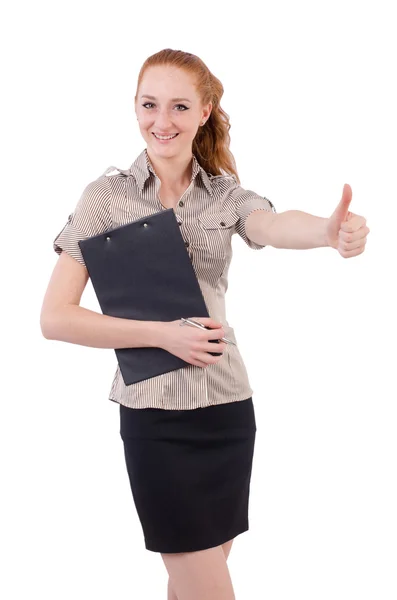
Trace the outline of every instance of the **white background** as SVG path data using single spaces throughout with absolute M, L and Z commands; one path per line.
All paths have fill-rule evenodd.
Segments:
M 133 102 L 139 69 L 148 56 L 167 46 L 198 54 L 226 88 L 221 104 L 231 118 L 231 146 L 243 186 L 271 199 L 279 212 L 296 209 L 328 218 L 340 200 L 344 182 L 353 189 L 352 211 L 365 216 L 371 231 L 365 253 L 348 260 L 329 247 L 309 250 L 249 249 L 236 234 L 227 296 L 228 322 L 234 327 L 253 388 L 258 432 L 251 485 L 250 531 L 236 538 L 228 562 L 237 598 L 280 600 L 395 600 L 397 596 L 396 385 L 395 381 L 396 295 L 393 288 L 396 270 L 396 106 L 395 59 L 397 48 L 391 2 L 322 1 L 217 3 L 120 2 L 22 2 L 9 5 L 2 24 L 3 90 L 2 101 L 2 237 L 2 285 L 1 520 L 1 596 L 6 599 L 166 599 L 167 574 L 160 555 L 146 551 L 125 468 L 117 405 L 107 399 L 116 365 L 114 350 L 100 350 L 43 339 L 39 324 L 40 306 L 57 257 L 51 243 L 64 225 L 86 185 L 112 165 L 127 169 L 145 146 L 135 116 Z M 81 305 L 100 311 L 89 282 Z

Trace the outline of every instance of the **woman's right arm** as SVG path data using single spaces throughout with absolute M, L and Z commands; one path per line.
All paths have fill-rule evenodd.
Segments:
M 159 346 L 162 322 L 133 320 L 104 315 L 80 306 L 80 300 L 89 278 L 87 268 L 67 253 L 62 252 L 54 268 L 44 299 L 40 316 L 40 323 L 42 334 L 46 339 L 62 341 L 97 348 L 107 348 L 118 349 L 122 348 Z
M 84 290 L 89 278 L 87 268 L 64 251 L 62 251 L 54 268 L 43 302 L 40 318 L 41 332 L 46 339 L 62 341 L 97 348 L 108 348 L 115 349 L 139 347 L 157 347 L 162 348 L 196 366 L 205 367 L 220 360 L 225 349 L 225 343 L 221 342 L 215 347 L 209 340 L 218 340 L 225 335 L 221 323 L 207 317 L 196 317 L 205 325 L 211 327 L 211 330 L 202 330 L 192 327 L 180 327 L 180 320 L 167 322 L 159 321 L 144 321 L 113 317 L 89 310 L 79 305 Z M 221 356 L 214 356 L 208 353 L 216 351 L 222 353 Z

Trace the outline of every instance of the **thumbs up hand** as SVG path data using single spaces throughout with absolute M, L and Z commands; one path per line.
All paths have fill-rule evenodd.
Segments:
M 349 207 L 352 197 L 352 191 L 349 184 L 345 184 L 343 190 L 342 197 L 338 205 L 328 221 L 326 229 L 326 237 L 328 245 L 338 250 L 342 257 L 347 258 L 356 256 L 364 252 L 368 234 L 370 230 L 366 225 L 366 219 L 349 211 Z

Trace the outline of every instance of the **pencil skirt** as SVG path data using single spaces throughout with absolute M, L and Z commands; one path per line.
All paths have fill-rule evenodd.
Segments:
M 256 429 L 253 401 L 251 397 L 245 400 L 187 410 L 170 410 L 153 408 L 135 409 L 120 404 L 120 434 L 123 442 L 125 461 L 134 503 L 142 528 L 146 549 L 154 552 L 175 553 L 198 551 L 221 545 L 249 529 L 248 508 Z

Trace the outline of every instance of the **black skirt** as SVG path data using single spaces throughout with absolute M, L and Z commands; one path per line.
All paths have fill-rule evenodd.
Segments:
M 130 485 L 136 510 L 141 523 L 146 549 L 154 552 L 173 553 L 197 551 L 221 545 L 249 529 L 248 512 L 250 483 L 256 431 L 256 424 L 252 397 L 246 400 L 188 410 L 170 410 L 150 408 L 134 409 L 120 404 L 120 434 L 123 441 L 125 458 Z

